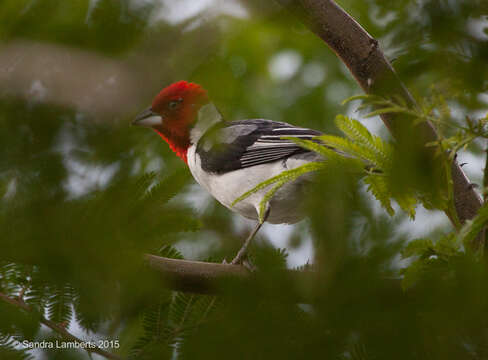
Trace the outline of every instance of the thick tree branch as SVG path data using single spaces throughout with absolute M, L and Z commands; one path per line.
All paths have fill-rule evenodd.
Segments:
M 257 272 L 251 272 L 242 266 L 236 265 L 212 263 L 196 261 L 181 260 L 168 258 L 145 254 L 144 258 L 149 268 L 158 272 L 161 276 L 165 287 L 172 290 L 203 294 L 217 294 L 223 282 L 228 281 L 238 282 L 242 285 L 252 287 L 256 285 L 256 277 L 261 275 Z M 319 279 L 319 274 L 310 270 L 296 270 L 282 269 L 277 276 L 287 284 L 287 291 L 289 291 L 298 303 L 309 303 L 314 301 L 314 294 L 310 292 Z M 401 279 L 389 278 L 382 281 L 382 288 L 377 291 L 382 291 L 385 297 L 398 296 L 407 296 L 411 295 L 404 292 L 401 285 Z
M 248 270 L 243 266 L 237 265 L 213 263 L 197 261 L 181 260 L 161 257 L 145 253 L 144 258 L 150 269 L 155 270 L 160 274 L 165 287 L 172 290 L 202 294 L 217 294 L 223 282 L 227 281 L 238 282 L 242 285 L 247 285 L 251 286 L 255 285 L 254 276 L 259 275 Z M 306 302 L 310 301 L 308 294 L 301 290 L 305 285 L 316 281 L 316 274 L 311 271 L 307 271 L 289 270 L 285 269 L 280 271 L 280 279 L 286 279 L 289 286 L 288 290 L 292 290 L 293 286 L 297 285 L 294 292 L 297 302 Z
M 82 343 L 86 342 L 70 333 L 62 326 L 51 321 L 40 315 L 39 318 L 41 323 L 48 327 L 57 333 L 62 336 L 63 339 L 71 342 Z M 34 310 L 27 304 L 23 300 L 21 294 L 18 298 L 14 298 L 0 292 L 0 299 L 6 303 L 10 304 L 27 312 L 33 312 Z M 96 347 L 86 347 L 85 350 L 89 353 L 95 353 L 108 359 L 123 360 L 120 356 L 106 351 L 100 348 L 95 346 Z
M 411 106 L 416 106 L 414 99 L 397 76 L 393 68 L 380 49 L 376 40 L 372 37 L 350 16 L 332 0 L 275 0 L 294 14 L 330 47 L 350 70 L 358 83 L 366 93 L 385 94 L 389 96 L 402 96 Z M 482 203 L 481 199 L 455 160 L 452 166 L 452 174 L 455 208 L 461 224 L 475 216 Z M 421 145 L 437 139 L 437 134 L 431 123 L 423 122 L 416 127 L 415 131 Z M 405 129 L 404 121 L 398 121 L 398 116 L 391 114 L 384 114 L 382 119 L 394 137 L 401 138 L 402 133 Z M 478 237 L 480 242 L 473 246 L 478 247 L 482 245 L 482 237 Z
M 243 286 L 255 286 L 257 273 L 247 270 L 244 266 L 236 265 L 174 259 L 145 254 L 144 258 L 150 269 L 155 270 L 159 273 L 163 281 L 165 287 L 172 290 L 203 294 L 217 294 L 223 283 L 232 281 L 234 284 L 238 283 Z M 292 270 L 284 269 L 279 271 L 279 278 L 285 281 L 288 285 L 288 290 L 294 294 L 297 302 L 310 302 L 310 295 L 304 290 L 309 284 L 311 285 L 317 281 L 317 273 L 307 270 Z M 399 281 L 396 281 L 395 287 L 398 291 L 401 289 Z
M 205 294 L 215 292 L 218 282 L 227 278 L 234 278 L 243 279 L 249 276 L 249 271 L 242 266 L 227 264 L 210 263 L 197 261 L 181 260 L 166 258 L 148 254 L 143 255 L 150 268 L 159 272 L 167 286 L 174 290 Z

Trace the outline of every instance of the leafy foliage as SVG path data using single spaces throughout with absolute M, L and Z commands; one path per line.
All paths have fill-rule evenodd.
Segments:
M 76 314 L 76 322 L 87 330 L 96 331 L 107 321 L 111 319 L 116 309 L 112 308 L 96 308 L 90 307 L 99 295 L 107 288 L 120 294 L 127 291 L 123 288 L 135 286 L 130 278 L 124 279 L 121 284 L 121 273 L 115 278 L 108 279 L 98 289 L 92 288 L 92 293 L 87 293 L 83 291 L 86 279 L 77 274 L 76 269 L 71 269 L 72 275 L 68 278 L 62 273 L 57 273 L 56 282 L 45 281 L 51 267 L 46 264 L 31 266 L 18 264 L 10 262 L 4 262 L 0 269 L 0 292 L 15 298 L 20 295 L 27 304 L 37 310 L 39 314 L 45 314 L 48 319 L 63 327 L 68 328 L 73 320 L 73 310 Z M 178 206 L 167 204 L 176 193 L 180 189 L 186 184 L 181 172 L 175 173 L 160 181 L 154 173 L 148 173 L 130 184 L 123 184 L 133 190 L 131 194 L 124 199 L 124 208 L 115 216 L 129 212 L 129 218 L 136 222 L 131 226 L 139 227 L 141 223 L 145 224 L 147 235 L 147 226 L 151 224 L 142 217 L 138 219 L 134 215 L 142 211 L 148 212 L 155 211 L 162 213 L 167 209 L 169 217 L 176 218 L 180 210 Z M 87 226 L 92 223 L 99 224 L 98 230 L 101 234 L 105 231 L 115 231 L 111 229 L 103 229 L 100 217 L 104 206 L 109 203 L 108 199 L 114 199 L 111 193 L 117 188 L 114 186 L 106 192 L 72 202 L 71 207 L 65 207 L 62 211 L 69 211 L 73 214 L 82 214 L 82 225 Z M 21 339 L 33 339 L 39 328 L 39 321 L 31 314 L 26 313 L 24 317 L 8 316 L 4 317 L 4 330 L 9 334 L 15 334 Z M 199 225 L 191 219 L 181 218 L 178 222 L 171 220 L 171 226 L 167 226 L 165 235 L 153 231 L 154 245 L 159 245 L 161 240 L 167 234 L 184 231 L 194 231 Z M 160 250 L 162 254 L 178 256 L 176 251 L 166 246 Z M 114 261 L 131 258 L 123 250 L 117 253 L 120 258 Z M 132 270 L 137 263 L 125 262 Z M 107 265 L 114 266 L 113 262 L 107 259 Z M 83 231 L 81 226 L 78 230 Z
M 439 274 L 448 274 L 450 262 L 457 258 L 461 258 L 463 254 L 458 240 L 455 234 L 448 234 L 435 243 L 431 240 L 427 239 L 420 239 L 414 240 L 408 244 L 406 248 L 402 251 L 403 258 L 417 257 L 408 267 L 404 269 L 402 273 L 404 277 L 402 283 L 404 289 L 410 288 L 418 281 L 422 280 L 428 276 L 432 276 L 432 272 L 436 271 Z
M 118 1 L 104 0 L 93 2 L 86 0 L 62 3 L 55 1 L 30 1 L 26 0 L 16 1 L 3 1 L 0 7 L 1 21 L 3 25 L 0 29 L 0 39 L 15 37 L 24 37 L 42 40 L 62 42 L 70 45 L 91 47 L 97 50 L 116 53 L 127 48 L 139 37 L 153 5 L 147 1 L 144 6 L 132 7 L 128 0 Z M 98 35 L 102 31 L 119 34 L 117 38 L 112 38 Z M 35 20 L 39 17 L 46 19 L 42 24 Z M 131 6 L 133 11 L 127 11 Z
M 189 294 L 178 292 L 163 291 L 160 295 L 158 301 L 146 309 L 142 316 L 143 335 L 138 339 L 131 350 L 131 358 L 138 359 L 152 359 L 156 355 L 162 358 L 171 358 L 173 353 L 177 353 L 179 347 L 189 333 L 196 330 L 202 324 L 217 305 L 215 296 Z M 181 254 L 175 249 L 169 246 L 165 246 L 160 251 L 161 256 L 180 259 L 182 258 Z
M 466 223 L 460 231 L 459 236 L 463 243 L 466 248 L 469 248 L 472 243 L 475 239 L 482 231 L 485 227 L 488 222 L 488 207 L 486 203 L 481 208 L 476 216 L 472 220 L 466 221 Z
M 7 335 L 0 335 L 0 355 L 2 359 L 9 360 L 26 360 L 33 359 L 33 357 L 23 350 L 16 348 L 16 340 L 11 337 Z

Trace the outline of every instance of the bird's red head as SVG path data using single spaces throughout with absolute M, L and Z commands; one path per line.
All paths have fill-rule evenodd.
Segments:
M 151 107 L 143 112 L 134 120 L 133 124 L 145 126 L 153 128 L 169 145 L 174 152 L 186 162 L 186 156 L 187 150 L 190 145 L 190 131 L 197 121 L 200 108 L 210 102 L 207 93 L 200 85 L 184 81 L 180 81 L 170 85 L 162 90 L 154 99 Z

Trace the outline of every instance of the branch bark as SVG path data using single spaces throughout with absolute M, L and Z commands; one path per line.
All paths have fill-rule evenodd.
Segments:
M 229 278 L 245 279 L 250 276 L 250 272 L 242 266 L 227 264 L 212 263 L 196 261 L 180 260 L 156 256 L 149 254 L 145 254 L 144 258 L 150 268 L 157 271 L 161 276 L 166 286 L 174 290 L 196 293 L 207 294 L 214 293 L 219 281 Z
M 84 343 L 86 342 L 67 331 L 64 327 L 53 322 L 40 315 L 40 322 L 63 337 L 62 338 L 68 341 L 79 343 Z M 27 312 L 34 312 L 34 310 L 27 304 L 23 301 L 21 294 L 18 298 L 14 298 L 0 292 L 0 300 L 4 301 L 4 302 L 14 306 Z M 92 348 L 83 348 L 89 353 L 95 353 L 108 359 L 122 360 L 122 357 L 112 353 L 106 351 L 98 347 Z
M 243 285 L 252 287 L 256 285 L 256 278 L 260 274 L 251 272 L 242 266 L 238 265 L 212 263 L 196 261 L 182 260 L 161 257 L 149 254 L 145 254 L 144 259 L 149 268 L 158 272 L 162 278 L 163 286 L 172 290 L 203 294 L 218 294 L 219 289 L 222 289 L 222 281 L 238 281 Z M 314 300 L 314 294 L 309 290 L 314 288 L 314 284 L 320 281 L 318 273 L 310 270 L 296 270 L 282 269 L 277 276 L 287 284 L 287 288 L 291 293 L 297 303 L 312 303 Z M 402 288 L 401 279 L 395 278 L 385 278 L 382 282 L 382 286 L 385 296 L 411 296 L 411 292 L 405 292 Z
M 401 96 L 412 106 L 416 106 L 415 100 L 398 77 L 393 68 L 382 52 L 377 41 L 348 14 L 332 0 L 275 0 L 280 4 L 295 15 L 330 47 L 349 69 L 360 86 L 366 93 L 385 94 L 389 96 Z M 473 218 L 477 213 L 482 204 L 482 200 L 456 161 L 452 165 L 452 175 L 455 207 L 458 218 L 461 223 Z M 428 122 L 423 122 L 414 129 L 422 146 L 438 138 L 435 128 Z M 399 121 L 398 116 L 393 114 L 383 114 L 382 119 L 394 137 L 399 139 L 405 128 L 403 119 Z M 478 236 L 478 242 L 472 246 L 479 249 L 483 244 L 483 236 Z

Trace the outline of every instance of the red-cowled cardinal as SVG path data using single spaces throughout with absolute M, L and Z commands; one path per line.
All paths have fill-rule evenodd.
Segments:
M 232 206 L 233 202 L 244 193 L 264 181 L 285 171 L 322 158 L 317 154 L 301 147 L 292 141 L 283 139 L 283 137 L 297 137 L 303 139 L 311 139 L 322 134 L 318 131 L 294 126 L 287 123 L 261 119 L 225 121 L 217 109 L 211 102 L 206 91 L 199 85 L 183 81 L 179 81 L 163 89 L 154 99 L 151 106 L 136 117 L 133 124 L 152 128 L 168 143 L 170 147 L 188 166 L 195 180 L 223 205 L 249 219 L 258 220 L 258 224 L 232 262 L 234 264 L 241 262 L 250 242 L 262 224 L 259 220 L 259 207 L 264 195 L 270 188 L 263 189 Z M 273 223 L 295 223 L 303 217 L 301 206 L 304 187 L 310 179 L 305 175 L 280 187 L 269 202 L 264 220 Z

